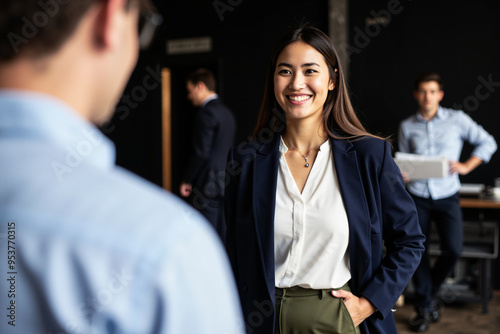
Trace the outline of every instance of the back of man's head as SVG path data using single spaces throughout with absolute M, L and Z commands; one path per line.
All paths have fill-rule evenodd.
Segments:
M 1 0 L 0 5 L 0 62 L 8 62 L 20 56 L 38 57 L 45 56 L 57 51 L 74 32 L 82 19 L 92 5 L 104 0 Z M 144 0 L 125 0 L 128 6 L 135 3 L 143 6 Z
M 0 5 L 0 88 L 27 90 L 49 94 L 67 103 L 83 117 L 95 123 L 102 123 L 111 116 L 115 103 L 121 94 L 136 63 L 140 43 L 139 32 L 141 20 L 137 20 L 139 13 L 146 13 L 154 8 L 149 0 L 24 0 L 1 0 Z
M 213 92 L 215 92 L 216 88 L 216 82 L 213 73 L 209 70 L 202 68 L 193 72 L 188 76 L 187 81 L 187 82 L 191 82 L 192 84 L 196 86 L 197 84 L 201 82 L 206 86 L 208 91 Z

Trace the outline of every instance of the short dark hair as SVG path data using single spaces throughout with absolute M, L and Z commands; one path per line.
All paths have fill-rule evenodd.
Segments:
M 193 83 L 195 85 L 199 83 L 199 82 L 203 82 L 209 91 L 215 91 L 216 89 L 216 81 L 213 74 L 210 70 L 202 68 L 197 70 L 196 70 L 188 75 L 186 81 L 189 82 Z
M 421 83 L 426 82 L 434 81 L 437 82 L 440 90 L 443 90 L 443 84 L 441 76 L 439 74 L 432 72 L 425 72 L 420 74 L 417 78 L 414 83 L 414 90 L 416 91 L 418 90 Z
M 104 0 L 1 0 L 0 5 L 0 62 L 6 62 L 14 59 L 20 54 L 28 54 L 36 57 L 50 54 L 58 50 L 74 32 L 81 20 L 93 4 Z M 127 7 L 132 3 L 139 3 L 142 8 L 144 0 L 127 0 Z

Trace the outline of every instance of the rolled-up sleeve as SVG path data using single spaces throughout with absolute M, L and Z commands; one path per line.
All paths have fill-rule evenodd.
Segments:
M 497 144 L 493 136 L 486 131 L 483 127 L 475 122 L 471 117 L 464 113 L 461 113 L 460 121 L 463 131 L 462 135 L 464 140 L 468 141 L 474 147 L 472 155 L 477 157 L 487 164 L 497 149 Z

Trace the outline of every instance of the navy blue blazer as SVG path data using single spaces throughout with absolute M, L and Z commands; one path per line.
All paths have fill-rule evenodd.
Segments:
M 378 310 L 360 325 L 361 333 L 397 333 L 391 309 L 410 280 L 420 261 L 424 248 L 424 237 L 419 226 L 415 205 L 407 192 L 399 169 L 392 159 L 390 143 L 376 138 L 364 137 L 356 140 L 331 139 L 333 159 L 349 224 L 349 247 L 351 274 L 350 287 L 353 294 L 366 297 Z M 279 133 L 274 133 L 269 138 L 240 144 L 229 151 L 227 168 L 228 182 L 226 190 L 225 212 L 227 227 L 226 247 L 240 295 L 247 333 L 274 334 L 275 284 L 274 240 L 274 218 L 279 156 Z M 383 241 L 386 248 L 384 257 Z
M 224 194 L 225 173 L 226 160 L 228 152 L 234 142 L 236 134 L 236 121 L 232 111 L 228 108 L 217 98 L 210 101 L 203 107 L 198 110 L 194 123 L 193 138 L 193 152 L 188 163 L 183 177 L 183 181 L 193 185 L 201 193 L 209 198 L 222 198 Z

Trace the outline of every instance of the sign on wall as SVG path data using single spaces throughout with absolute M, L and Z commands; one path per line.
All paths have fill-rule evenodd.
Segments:
M 166 48 L 167 55 L 188 54 L 193 53 L 212 52 L 212 37 L 201 37 L 199 38 L 179 39 L 175 40 L 171 40 L 167 41 Z

